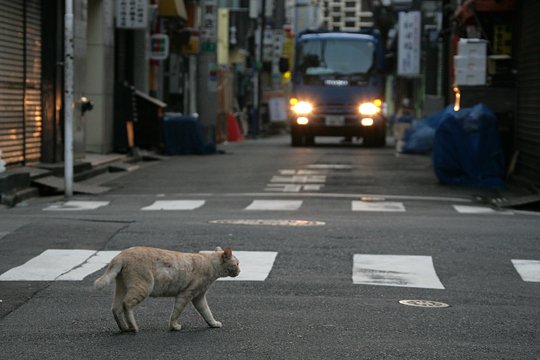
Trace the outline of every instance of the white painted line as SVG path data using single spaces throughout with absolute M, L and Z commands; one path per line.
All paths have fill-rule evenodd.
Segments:
M 113 257 L 120 253 L 120 251 L 99 251 L 96 253 L 79 266 L 64 274 L 58 277 L 56 280 L 61 281 L 76 281 L 83 280 L 87 276 L 105 267 L 111 261 Z
M 353 258 L 353 271 L 352 278 L 354 284 L 402 287 L 439 289 L 445 289 L 436 274 L 431 256 L 384 255 L 377 255 L 355 254 Z
M 73 201 L 68 201 L 64 203 L 51 205 L 43 209 L 45 211 L 77 211 L 92 210 L 109 205 L 110 201 L 77 201 L 71 200 Z
M 291 192 L 298 192 L 302 189 L 302 185 L 282 184 L 268 184 L 266 188 L 265 187 L 265 191 L 272 191 Z
M 530 282 L 540 282 L 540 260 L 529 260 L 511 259 L 512 262 L 516 270 L 519 274 L 523 281 Z
M 9 233 L 5 232 L 0 232 L 0 239 L 1 239 L 7 235 Z
M 352 169 L 352 167 L 351 165 L 343 164 L 313 164 L 306 166 L 310 169 Z
M 301 169 L 297 170 L 291 169 L 279 169 L 279 174 L 284 176 L 301 175 L 325 175 L 329 172 L 325 170 L 311 170 Z
M 240 274 L 234 278 L 230 277 L 224 278 L 220 278 L 221 281 L 264 281 L 268 276 L 272 268 L 278 252 L 260 251 L 233 251 L 233 255 L 236 256 L 240 264 Z
M 303 185 L 303 190 L 308 191 L 317 191 L 321 190 L 321 188 L 325 185 L 320 185 L 310 184 L 308 185 Z
M 293 183 L 298 184 L 298 183 L 302 184 L 311 183 L 326 183 L 326 176 L 322 175 L 295 175 L 293 176 L 273 176 L 271 180 L 272 183 Z
M 11 269 L 0 275 L 0 281 L 53 281 L 70 270 L 86 261 L 86 260 L 97 252 L 93 250 L 63 250 L 49 249 L 20 266 Z
M 202 206 L 205 204 L 205 200 L 157 200 L 152 205 L 142 208 L 141 210 L 149 211 L 172 210 L 193 210 Z
M 466 214 L 496 214 L 512 215 L 514 214 L 510 211 L 496 211 L 493 209 L 488 207 L 474 206 L 457 205 L 453 205 L 454 209 L 459 213 Z
M 302 204 L 303 201 L 299 200 L 254 200 L 249 206 L 244 209 L 247 210 L 288 210 L 286 211 L 298 210 Z
M 402 202 L 384 202 L 383 201 L 379 202 L 357 201 L 352 201 L 352 211 L 366 211 L 389 212 L 405 212 L 406 210 Z

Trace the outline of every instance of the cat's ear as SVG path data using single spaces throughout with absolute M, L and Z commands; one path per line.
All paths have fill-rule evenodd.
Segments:
M 222 256 L 223 259 L 226 260 L 230 260 L 232 257 L 232 249 L 230 248 L 225 248 L 224 252 Z
M 215 251 L 223 251 L 223 249 L 222 248 L 218 246 L 218 247 L 215 248 Z

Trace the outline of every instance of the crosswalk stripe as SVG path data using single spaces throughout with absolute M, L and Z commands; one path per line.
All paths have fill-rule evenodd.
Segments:
M 356 201 L 352 201 L 352 211 L 367 211 L 390 212 L 405 212 L 406 210 L 404 205 L 400 202 L 385 202 L 387 201 L 377 202 L 358 201 L 354 200 Z
M 289 211 L 298 210 L 304 201 L 298 200 L 254 200 L 251 204 L 246 207 L 245 210 L 284 210 Z
M 58 204 L 53 204 L 43 209 L 45 211 L 77 211 L 92 210 L 109 205 L 110 201 L 78 201 L 73 200 Z
M 540 260 L 531 260 L 515 259 L 511 259 L 512 263 L 523 281 L 530 282 L 540 282 Z
M 487 207 L 478 206 L 458 205 L 453 205 L 454 209 L 459 213 L 466 214 L 494 214 L 513 215 L 513 212 L 509 211 L 495 211 L 494 209 Z
M 431 256 L 391 255 L 381 255 L 355 254 L 353 258 L 353 265 L 352 276 L 354 284 L 420 288 L 444 289 L 443 285 L 436 274 Z
M 241 272 L 237 277 L 231 278 L 233 277 L 220 278 L 219 281 L 264 281 L 268 276 L 273 266 L 275 260 L 278 253 L 269 251 L 233 251 L 233 255 L 239 260 Z
M 53 281 L 77 266 L 81 264 L 97 252 L 94 250 L 67 250 L 49 249 L 20 266 L 14 268 L 0 275 L 0 281 Z
M 61 281 L 76 281 L 83 280 L 87 276 L 105 267 L 120 251 L 97 251 L 94 255 L 90 257 L 83 263 L 64 274 L 58 277 L 56 280 Z
M 161 200 L 155 201 L 152 205 L 142 208 L 141 210 L 149 211 L 170 210 L 193 210 L 201 207 L 205 204 L 205 200 Z

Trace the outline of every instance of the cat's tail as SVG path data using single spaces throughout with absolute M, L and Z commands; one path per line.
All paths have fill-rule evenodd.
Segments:
M 104 274 L 94 281 L 94 285 L 96 289 L 102 289 L 111 284 L 114 279 L 115 279 L 122 269 L 123 265 L 120 261 L 113 259 L 109 265 L 107 269 Z

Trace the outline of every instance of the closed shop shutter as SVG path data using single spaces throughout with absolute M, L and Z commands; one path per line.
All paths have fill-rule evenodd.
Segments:
M 516 133 L 516 147 L 519 152 L 518 163 L 516 169 L 517 174 L 524 177 L 536 184 L 540 184 L 540 40 L 540 0 L 525 0 L 520 4 L 521 8 L 517 18 L 521 24 L 519 38 L 514 41 L 519 41 L 518 66 L 518 99 Z
M 0 0 L 0 60 L 0 148 L 2 152 L 2 159 L 8 164 L 25 164 L 39 161 L 40 157 L 42 120 L 41 104 L 41 0 L 30 0 L 22 1 Z

